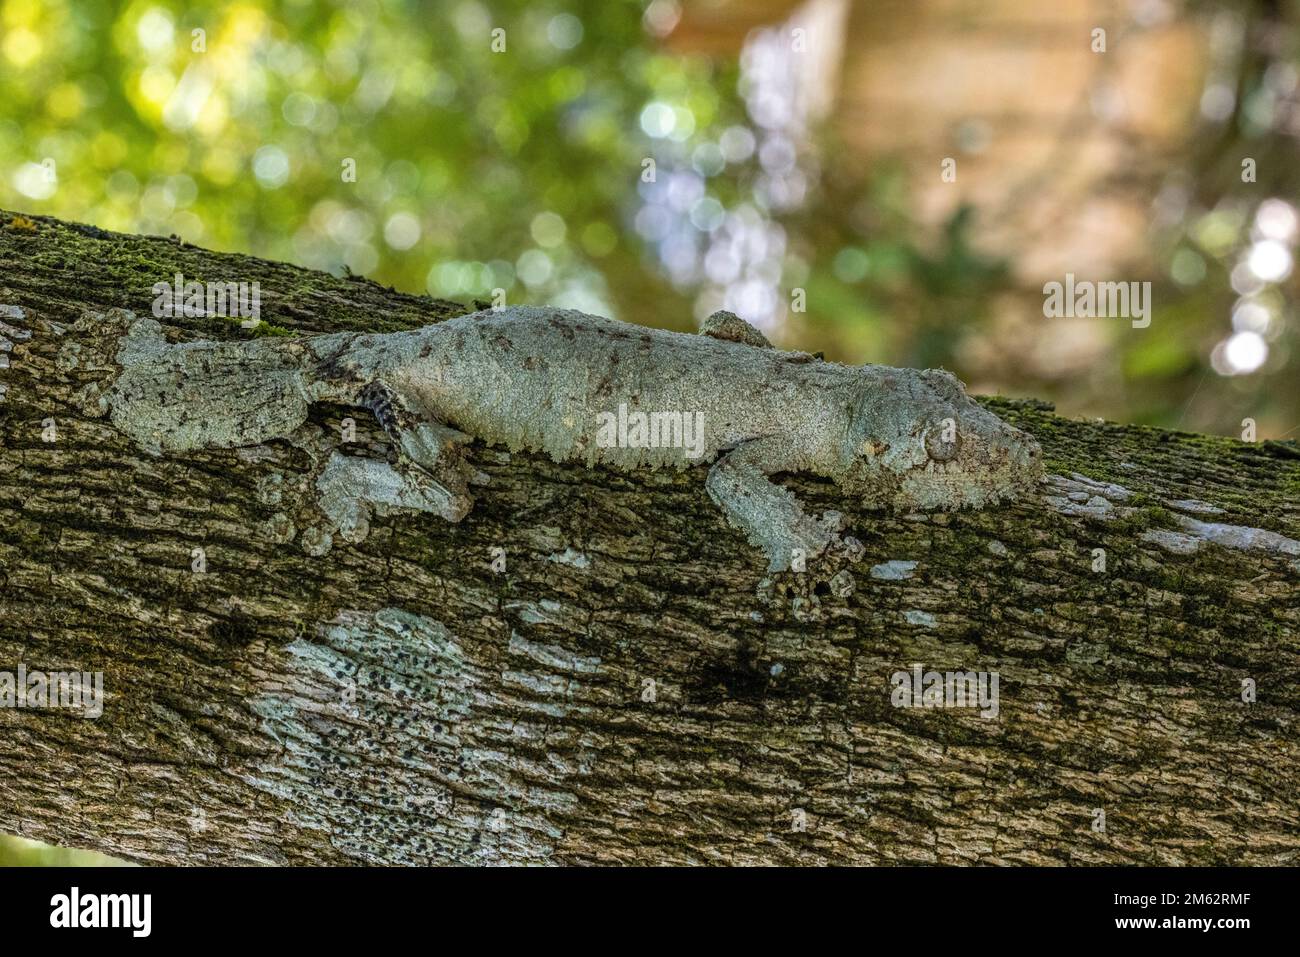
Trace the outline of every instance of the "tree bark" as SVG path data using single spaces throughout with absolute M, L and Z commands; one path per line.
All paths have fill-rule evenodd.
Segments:
M 464 307 L 285 265 L 40 218 L 0 214 L 0 308 L 13 349 L 0 378 L 0 669 L 103 671 L 106 706 L 94 721 L 65 710 L 0 708 L 0 831 L 151 863 L 1009 863 L 1280 864 L 1300 861 L 1300 453 L 1292 443 L 1247 442 L 1055 417 L 1045 403 L 989 401 L 998 413 L 1040 439 L 1050 473 L 1036 499 L 997 509 L 926 515 L 871 514 L 807 475 L 783 478 L 812 509 L 839 509 L 865 548 L 847 598 L 828 589 L 829 566 L 767 579 L 762 559 L 707 498 L 703 471 L 628 475 L 475 445 L 470 458 L 490 480 L 461 524 L 409 512 L 376 519 L 368 539 L 315 557 L 304 550 L 311 462 L 288 442 L 159 458 L 141 452 L 105 419 L 87 417 L 73 398 L 90 374 L 62 371 L 57 358 L 82 314 L 119 306 L 148 314 L 156 281 L 260 282 L 264 334 L 411 328 L 467 311 Z M 997 673 L 999 709 L 895 707 L 892 674 L 924 669 Z M 383 455 L 385 436 L 360 410 L 317 408 L 312 420 L 329 435 L 351 414 L 361 443 Z M 165 321 L 191 339 L 249 336 L 237 321 L 212 317 Z

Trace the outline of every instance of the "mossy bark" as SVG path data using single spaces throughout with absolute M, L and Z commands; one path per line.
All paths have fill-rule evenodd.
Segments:
M 470 516 L 456 526 L 424 513 L 377 518 L 367 540 L 312 557 L 300 541 L 310 506 L 310 458 L 287 443 L 154 459 L 72 399 L 86 381 L 55 362 L 81 314 L 117 306 L 148 313 L 155 281 L 259 281 L 265 333 L 406 329 L 461 313 L 466 307 L 262 260 L 0 213 L 0 303 L 21 306 L 31 339 L 13 338 L 0 430 L 0 669 L 103 671 L 107 701 L 97 721 L 56 710 L 0 709 L 0 830 L 149 863 L 511 862 L 596 863 L 1296 863 L 1300 854 L 1300 554 L 1300 453 L 1293 447 L 1061 419 L 1037 404 L 993 403 L 999 413 L 1040 439 L 1054 475 L 1039 497 L 1012 507 L 926 516 L 884 516 L 859 510 L 829 483 L 786 477 L 810 509 L 839 509 L 866 548 L 847 599 L 829 593 L 824 566 L 762 584 L 764 562 L 707 498 L 702 471 L 631 476 L 476 446 L 470 457 L 488 479 Z M 926 669 L 997 672 L 1001 685 L 996 719 L 967 708 L 911 709 L 892 706 L 890 676 L 920 662 Z M 323 408 L 313 416 L 325 436 L 354 414 L 360 442 L 382 456 L 385 439 L 361 411 Z M 185 334 L 230 338 L 251 334 L 229 319 L 170 319 Z

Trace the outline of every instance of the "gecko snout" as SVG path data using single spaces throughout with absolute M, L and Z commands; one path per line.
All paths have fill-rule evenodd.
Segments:
M 942 418 L 923 430 L 920 445 L 924 452 L 923 462 L 929 469 L 947 473 L 956 470 L 968 473 L 996 473 L 1007 471 L 1029 474 L 1038 472 L 1042 450 L 1031 435 L 1004 422 L 982 408 L 976 407 L 973 413 Z
M 1042 453 L 1041 446 L 1030 434 L 1014 428 L 1015 440 L 1012 444 L 1012 460 L 1015 465 L 1028 473 L 1037 474 L 1041 469 Z
M 990 467 L 1012 473 L 1020 479 L 1031 480 L 1037 477 L 1041 470 L 1042 452 L 1038 442 L 1028 433 L 998 420 L 998 428 L 985 444 L 985 459 Z

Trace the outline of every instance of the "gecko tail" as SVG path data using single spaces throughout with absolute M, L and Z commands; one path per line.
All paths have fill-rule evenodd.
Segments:
M 149 451 L 186 451 L 212 447 L 230 448 L 253 445 L 290 434 L 306 420 L 309 403 L 297 354 L 261 341 L 167 343 L 158 321 L 140 318 L 131 324 L 121 342 L 116 361 L 121 370 L 108 393 L 111 422 Z

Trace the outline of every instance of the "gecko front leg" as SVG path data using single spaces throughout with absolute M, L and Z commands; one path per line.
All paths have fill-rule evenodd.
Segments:
M 469 436 L 447 426 L 418 418 L 391 387 L 379 379 L 363 387 L 355 398 L 356 403 L 370 411 L 389 436 L 393 446 L 393 462 L 333 452 L 317 480 L 321 509 L 346 541 L 359 542 L 368 536 L 372 513 L 382 515 L 397 509 L 429 512 L 453 523 L 463 519 L 473 504 L 468 490 L 469 466 L 461 457 L 459 447 L 469 441 Z
M 371 412 L 393 442 L 394 450 L 393 469 L 410 488 L 408 494 L 435 506 L 421 510 L 432 511 L 451 522 L 459 522 L 469 512 L 473 503 L 467 486 L 472 472 L 461 453 L 461 447 L 471 441 L 471 437 L 441 423 L 417 416 L 392 387 L 377 379 L 362 390 L 359 397 L 360 404 Z
M 835 539 L 839 529 L 838 515 L 832 512 L 820 519 L 807 515 L 793 493 L 771 481 L 766 473 L 777 470 L 767 463 L 765 452 L 769 445 L 766 439 L 756 439 L 742 444 L 720 457 L 710 468 L 706 482 L 706 490 L 715 503 L 721 507 L 731 523 L 746 533 L 750 543 L 761 549 L 768 558 L 768 572 L 780 572 L 822 553 Z

